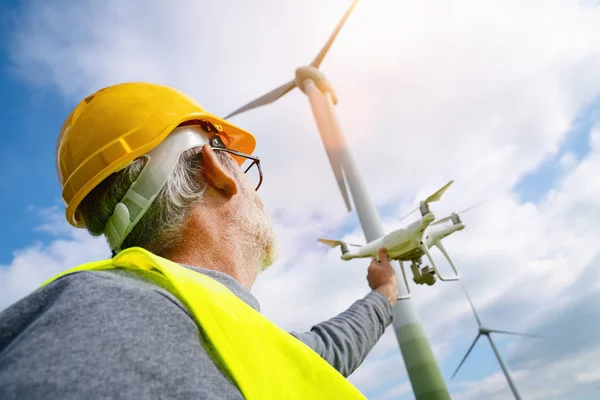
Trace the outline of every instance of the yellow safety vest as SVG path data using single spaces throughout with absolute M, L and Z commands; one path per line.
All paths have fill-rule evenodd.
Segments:
M 183 303 L 203 333 L 201 339 L 207 349 L 214 349 L 210 355 L 228 374 L 246 399 L 252 400 L 277 399 L 366 399 L 363 395 L 335 369 L 310 348 L 287 332 L 278 327 L 257 311 L 242 301 L 223 285 L 205 275 L 195 272 L 140 248 L 130 248 L 121 252 L 112 259 L 85 264 L 66 271 L 48 280 L 45 285 L 65 275 L 80 271 L 91 270 L 127 269 L 133 271 L 165 288 Z

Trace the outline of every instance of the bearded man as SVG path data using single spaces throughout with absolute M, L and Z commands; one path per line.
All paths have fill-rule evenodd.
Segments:
M 346 379 L 361 363 L 392 321 L 392 308 L 397 296 L 397 281 L 384 249 L 369 267 L 367 279 L 372 291 L 334 318 L 314 325 L 308 333 L 285 332 L 259 313 L 259 304 L 250 291 L 259 273 L 277 258 L 277 242 L 268 216 L 256 191 L 263 181 L 259 158 L 252 156 L 256 143 L 253 135 L 206 111 L 188 95 L 170 87 L 147 83 L 123 83 L 100 90 L 78 104 L 65 121 L 57 142 L 57 168 L 68 222 L 97 236 L 105 235 L 113 257 L 66 270 L 0 314 L 0 399 L 127 399 L 158 398 L 183 399 L 352 399 L 365 397 Z

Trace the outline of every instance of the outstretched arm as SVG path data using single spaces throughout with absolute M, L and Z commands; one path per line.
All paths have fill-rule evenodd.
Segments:
M 397 296 L 397 280 L 389 261 L 385 250 L 380 250 L 379 261 L 373 260 L 369 267 L 367 279 L 372 290 L 368 295 L 352 304 L 350 308 L 333 318 L 312 327 L 310 332 L 300 333 L 292 332 L 292 334 L 314 350 L 344 376 L 349 376 L 362 362 L 384 332 L 386 327 L 391 323 L 393 315 L 392 308 Z

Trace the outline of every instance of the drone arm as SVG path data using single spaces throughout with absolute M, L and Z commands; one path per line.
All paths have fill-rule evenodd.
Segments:
M 434 245 L 439 249 L 446 258 L 455 274 L 455 278 L 451 280 L 458 280 L 459 278 L 459 274 L 455 266 L 441 242 L 441 240 L 437 240 Z
M 442 282 L 443 281 L 454 281 L 458 280 L 458 275 L 455 270 L 454 270 L 456 274 L 454 277 L 446 277 L 442 276 L 437 268 L 437 266 L 435 263 L 427 245 L 422 241 L 421 240 L 420 246 L 422 250 L 425 254 L 429 260 L 433 269 L 434 269 L 436 274 Z

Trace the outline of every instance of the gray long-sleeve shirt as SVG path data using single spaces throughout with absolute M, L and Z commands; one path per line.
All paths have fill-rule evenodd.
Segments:
M 80 272 L 63 277 L 33 293 L 0 313 L 0 399 L 94 399 L 99 398 L 122 399 L 243 399 L 240 391 L 219 369 L 199 339 L 200 330 L 185 307 L 169 292 L 129 270 Z M 380 292 L 373 291 L 333 319 L 314 325 L 309 333 L 291 333 L 313 349 L 346 377 L 360 365 L 392 319 L 392 307 Z M 252 294 L 231 277 L 217 271 L 187 267 L 215 279 L 252 307 L 259 310 L 259 304 Z

